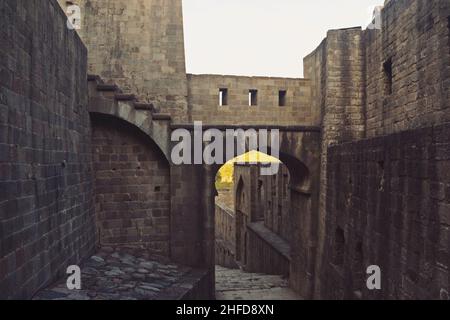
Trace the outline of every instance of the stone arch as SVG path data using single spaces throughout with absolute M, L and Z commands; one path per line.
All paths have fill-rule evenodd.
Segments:
M 314 266 L 316 250 L 315 246 L 317 219 L 316 211 L 314 209 L 314 203 L 315 189 L 312 171 L 306 163 L 312 164 L 313 160 L 303 153 L 299 151 L 291 145 L 281 143 L 279 155 L 279 160 L 288 168 L 289 176 L 290 204 L 291 202 L 290 217 L 291 230 L 296 230 L 296 232 L 292 232 L 289 241 L 291 252 L 291 259 L 289 275 L 290 286 L 304 297 L 308 297 L 313 293 L 314 279 Z M 267 154 L 272 153 L 269 146 Z M 244 229 L 240 232 L 244 234 Z M 246 239 L 242 237 L 243 241 Z
M 278 158 L 288 169 L 290 182 L 286 188 L 290 195 L 291 202 L 290 217 L 291 229 L 297 231 L 292 233 L 289 243 L 291 244 L 290 257 L 289 277 L 290 287 L 306 298 L 312 298 L 314 291 L 318 230 L 319 218 L 318 213 L 320 161 L 320 135 L 315 132 L 288 131 L 280 133 L 280 142 Z M 214 178 L 222 165 L 214 164 L 212 165 L 205 165 L 205 169 L 211 176 L 209 180 L 212 187 L 214 183 Z M 246 149 L 239 152 L 245 153 L 253 150 L 246 141 Z M 264 153 L 272 155 L 270 142 Z M 223 163 L 242 154 L 237 154 L 228 159 L 226 154 Z M 210 202 L 214 204 L 213 197 Z M 217 195 L 217 191 L 211 193 Z
M 311 178 L 310 171 L 306 165 L 300 160 L 284 152 L 280 152 L 280 160 L 285 164 L 289 171 L 290 177 L 290 188 L 297 188 L 302 191 L 306 193 L 311 192 Z
M 307 193 L 311 193 L 312 184 L 312 180 L 310 171 L 307 165 L 300 159 L 296 157 L 285 151 L 280 151 L 278 159 L 288 168 L 290 179 L 290 188 L 295 187 Z M 221 165 L 213 165 L 213 171 L 215 177 L 221 166 Z M 249 149 L 239 154 L 235 155 L 236 158 L 250 151 L 259 151 L 255 149 Z M 271 151 L 270 146 L 265 154 L 271 155 Z M 232 159 L 227 159 L 224 162 L 231 160 Z
M 314 189 L 311 171 L 305 162 L 305 159 L 300 160 L 301 157 L 295 156 L 285 151 L 280 151 L 280 159 L 288 169 L 290 177 L 289 183 L 290 197 L 290 222 L 291 230 L 295 230 L 290 236 L 291 259 L 289 277 L 290 286 L 304 297 L 308 296 L 312 293 L 314 268 L 313 264 L 315 260 L 314 234 L 317 217 L 313 209 Z
M 154 253 L 165 256 L 170 256 L 170 165 L 161 149 L 151 138 L 140 129 L 122 119 L 92 112 L 91 116 L 92 134 L 92 147 L 93 165 L 95 180 L 95 209 L 98 244 L 105 246 L 137 246 L 145 248 Z
M 136 110 L 133 105 L 121 102 L 100 98 L 91 98 L 91 101 L 89 105 L 91 115 L 103 115 L 121 119 L 126 122 L 137 128 L 150 137 L 152 140 L 158 147 L 165 156 L 168 161 L 170 161 L 170 120 L 154 121 L 152 113 L 144 110 Z

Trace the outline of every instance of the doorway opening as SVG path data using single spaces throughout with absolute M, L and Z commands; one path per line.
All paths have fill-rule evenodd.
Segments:
M 221 167 L 216 175 L 215 224 L 216 287 L 218 299 L 261 299 L 262 295 L 270 299 L 297 299 L 298 297 L 289 287 L 291 226 L 291 209 L 289 185 L 290 181 L 290 175 L 287 167 L 278 159 L 263 153 L 252 151 L 231 160 Z M 277 162 L 279 169 L 272 175 L 263 175 L 261 169 L 269 166 Z

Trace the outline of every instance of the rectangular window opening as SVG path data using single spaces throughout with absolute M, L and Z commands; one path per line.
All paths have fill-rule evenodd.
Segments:
M 286 106 L 286 102 L 287 92 L 286 90 L 280 90 L 279 93 L 279 106 L 284 107 L 282 106 Z
M 385 94 L 387 95 L 391 95 L 393 91 L 392 87 L 393 83 L 393 77 L 392 62 L 392 58 L 390 58 L 383 64 L 385 83 Z
M 222 89 L 219 89 L 219 105 L 222 106 L 227 106 L 228 104 L 228 89 L 224 88 L 220 88 Z
M 249 106 L 257 106 L 258 104 L 258 91 L 253 89 L 251 90 L 249 90 Z

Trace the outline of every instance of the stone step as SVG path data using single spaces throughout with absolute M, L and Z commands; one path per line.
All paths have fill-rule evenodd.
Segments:
M 98 91 L 107 92 L 115 92 L 119 91 L 119 89 L 117 85 L 115 84 L 97 84 L 97 89 Z
M 161 121 L 169 121 L 171 120 L 171 116 L 170 114 L 162 113 L 156 113 L 152 115 L 153 120 L 158 121 L 158 120 Z
M 122 92 L 116 84 L 111 84 L 101 83 L 96 85 L 98 86 L 96 87 L 97 91 L 101 93 L 104 97 L 112 99 L 115 99 L 115 97 L 117 94 L 121 94 Z
M 93 82 L 102 83 L 102 80 L 100 76 L 92 74 L 88 74 L 87 79 L 89 82 Z
M 114 99 L 115 101 L 132 102 L 134 107 L 136 110 L 149 111 L 151 112 L 154 121 L 171 121 L 171 115 L 167 113 L 160 113 L 153 103 L 143 102 L 139 102 L 135 94 L 127 93 L 122 92 L 118 85 L 105 83 L 105 82 L 100 76 L 93 74 L 88 74 L 87 78 L 88 82 L 92 82 L 95 89 L 99 92 L 105 97 Z
M 143 110 L 154 111 L 154 105 L 150 103 L 145 103 L 135 102 L 134 105 L 135 109 L 138 110 Z
M 120 101 L 135 101 L 137 100 L 135 95 L 133 94 L 115 94 L 115 100 Z

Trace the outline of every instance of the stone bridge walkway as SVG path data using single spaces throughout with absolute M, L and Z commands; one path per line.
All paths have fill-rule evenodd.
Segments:
M 288 282 L 280 276 L 246 273 L 240 270 L 228 269 L 216 265 L 216 299 L 219 300 L 303 300 L 295 292 L 288 287 Z

